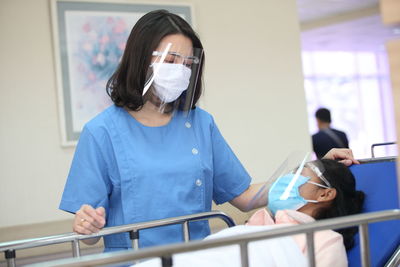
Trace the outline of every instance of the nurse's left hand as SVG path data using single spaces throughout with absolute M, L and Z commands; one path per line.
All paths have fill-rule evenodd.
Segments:
M 358 162 L 354 157 L 351 149 L 343 148 L 334 148 L 329 151 L 328 152 L 323 158 L 328 159 L 337 160 L 347 166 L 349 166 L 353 164 L 359 164 L 359 160 Z

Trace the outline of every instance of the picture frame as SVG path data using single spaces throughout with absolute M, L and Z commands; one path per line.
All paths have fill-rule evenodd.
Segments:
M 59 121 L 61 133 L 61 147 L 75 146 L 84 124 L 112 104 L 110 98 L 106 92 L 106 83 L 116 68 L 124 50 L 126 41 L 133 26 L 141 16 L 153 10 L 165 9 L 181 16 L 193 26 L 193 6 L 189 4 L 161 4 L 139 3 L 128 1 L 114 1 L 88 0 L 84 1 L 72 0 L 51 0 L 51 13 L 56 74 L 59 117 Z

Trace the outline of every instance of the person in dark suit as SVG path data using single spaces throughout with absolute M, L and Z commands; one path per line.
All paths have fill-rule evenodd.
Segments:
M 325 108 L 320 108 L 316 111 L 315 116 L 317 121 L 317 125 L 319 130 L 317 133 L 312 136 L 313 149 L 316 154 L 317 158 L 322 158 L 330 149 L 335 148 L 349 148 L 347 136 L 344 132 L 331 128 L 330 123 L 331 125 L 331 115 L 329 110 Z

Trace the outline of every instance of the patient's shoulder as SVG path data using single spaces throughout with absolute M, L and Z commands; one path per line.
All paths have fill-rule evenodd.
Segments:
M 271 225 L 275 224 L 275 223 L 272 217 L 269 213 L 265 208 L 263 208 L 254 213 L 249 219 L 246 225 Z
M 346 250 L 343 241 L 342 235 L 334 231 L 330 230 L 326 230 L 324 231 L 320 231 L 315 233 L 315 246 L 317 266 L 331 266 L 344 267 L 348 266 Z
M 331 250 L 332 249 L 342 251 L 342 250 L 346 251 L 343 241 L 343 236 L 340 234 L 332 230 L 323 230 L 325 231 L 321 231 L 315 232 L 314 238 L 315 240 L 315 250 L 317 251 L 321 251 L 327 249 Z

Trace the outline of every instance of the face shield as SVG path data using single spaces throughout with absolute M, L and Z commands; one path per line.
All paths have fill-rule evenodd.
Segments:
M 202 59 L 203 51 L 202 49 L 190 47 L 181 47 L 167 42 L 165 45 L 152 52 L 152 60 L 148 70 L 147 77 L 142 95 L 145 103 L 149 101 L 155 106 L 160 113 L 171 113 L 178 109 L 185 111 L 186 116 L 190 112 L 194 99 L 197 87 L 197 83 Z
M 313 200 L 309 200 L 302 197 L 300 193 L 301 187 L 307 183 L 310 184 L 325 188 L 330 188 L 331 186 L 328 180 L 323 175 L 324 171 L 323 164 L 319 161 L 309 161 L 309 153 L 292 153 L 269 178 L 249 203 L 248 209 L 251 209 L 262 206 L 266 206 L 274 215 L 277 210 L 284 209 L 288 209 L 297 210 L 309 202 L 316 202 Z

